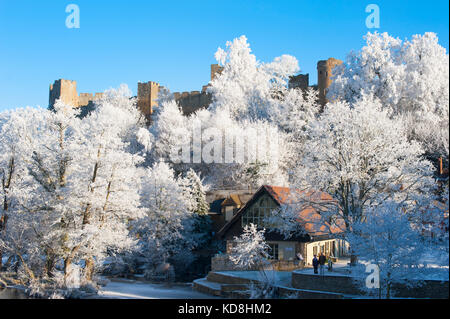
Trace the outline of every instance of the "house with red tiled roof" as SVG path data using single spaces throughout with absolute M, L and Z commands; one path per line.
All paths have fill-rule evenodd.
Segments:
M 348 244 L 339 236 L 345 229 L 343 221 L 326 219 L 320 213 L 335 203 L 332 197 L 328 194 L 316 191 L 308 191 L 292 190 L 286 187 L 263 185 L 256 192 L 217 233 L 218 238 L 227 241 L 227 253 L 229 253 L 234 243 L 234 238 L 241 235 L 245 226 L 252 223 L 266 229 L 265 237 L 267 243 L 271 248 L 270 254 L 274 261 L 290 262 L 297 264 L 297 255 L 301 253 L 306 264 L 310 264 L 314 255 L 320 253 L 337 258 L 348 256 Z M 273 230 L 267 224 L 267 218 L 273 211 L 277 211 L 283 206 L 294 202 L 300 197 L 305 200 L 298 212 L 298 222 L 303 231 L 288 238 Z
M 212 223 L 212 231 L 216 234 L 226 223 L 230 221 L 240 208 L 252 197 L 253 193 L 248 190 L 244 191 L 236 192 L 237 193 L 232 192 L 227 194 L 220 193 L 210 197 L 210 206 L 209 210 L 208 215 L 211 219 Z

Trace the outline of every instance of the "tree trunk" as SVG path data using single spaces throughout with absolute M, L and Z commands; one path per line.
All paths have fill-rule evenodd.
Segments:
M 52 278 L 54 277 L 53 270 L 55 266 L 55 256 L 51 254 L 47 254 L 45 268 L 45 273 L 46 273 L 48 277 Z
M 29 268 L 21 254 L 17 254 L 25 270 L 25 271 L 28 275 L 30 279 L 30 281 L 34 281 L 35 280 L 35 276 L 32 270 Z
M 69 256 L 64 259 L 64 279 L 66 279 L 69 274 L 70 268 L 73 258 L 72 258 Z
M 64 280 L 66 280 L 70 270 L 70 267 L 75 256 L 80 247 L 81 246 L 77 246 L 73 248 L 69 256 L 67 256 L 64 260 Z
M 94 261 L 91 255 L 85 260 L 85 278 L 87 282 L 92 281 L 93 276 L 94 272 Z
M 10 255 L 8 258 L 7 263 L 6 261 L 5 267 L 7 268 L 11 266 L 14 258 L 14 255 Z

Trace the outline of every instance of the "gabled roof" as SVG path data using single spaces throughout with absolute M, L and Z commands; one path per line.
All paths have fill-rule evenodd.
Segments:
M 269 194 L 278 206 L 281 206 L 295 200 L 295 196 L 292 196 L 292 189 L 285 187 L 262 185 L 253 196 L 234 216 L 218 233 L 218 237 L 223 237 L 227 231 L 233 224 L 237 222 L 243 213 L 256 202 L 257 199 L 265 193 Z M 342 232 L 343 226 L 343 221 L 339 222 L 339 227 L 334 225 L 330 227 L 330 225 L 322 221 L 322 217 L 312 205 L 307 205 L 298 213 L 299 221 L 304 229 L 310 236 L 320 236 L 336 234 Z M 334 201 L 332 197 L 327 193 L 311 190 L 307 191 L 295 190 L 298 194 L 298 195 L 309 199 L 315 203 L 321 203 L 326 204 Z
M 232 194 L 224 200 L 221 205 L 222 207 L 225 206 L 241 206 L 243 202 L 242 201 L 240 198 L 240 196 L 236 194 Z

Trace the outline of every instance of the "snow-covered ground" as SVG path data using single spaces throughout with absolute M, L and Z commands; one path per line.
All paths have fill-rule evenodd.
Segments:
M 145 283 L 133 280 L 128 280 L 122 279 L 119 281 L 111 281 L 99 291 L 99 296 L 103 298 L 124 299 L 213 299 L 214 297 L 193 290 L 191 286 L 183 285 L 175 285 L 169 286 L 165 284 L 155 284 Z

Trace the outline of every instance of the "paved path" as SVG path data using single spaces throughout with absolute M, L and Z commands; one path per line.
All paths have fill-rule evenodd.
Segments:
M 121 279 L 120 281 L 112 280 L 98 292 L 101 298 L 124 299 L 213 299 L 214 297 L 193 290 L 190 285 L 175 285 L 169 286 L 165 284 L 155 284 L 140 282 L 138 281 Z

